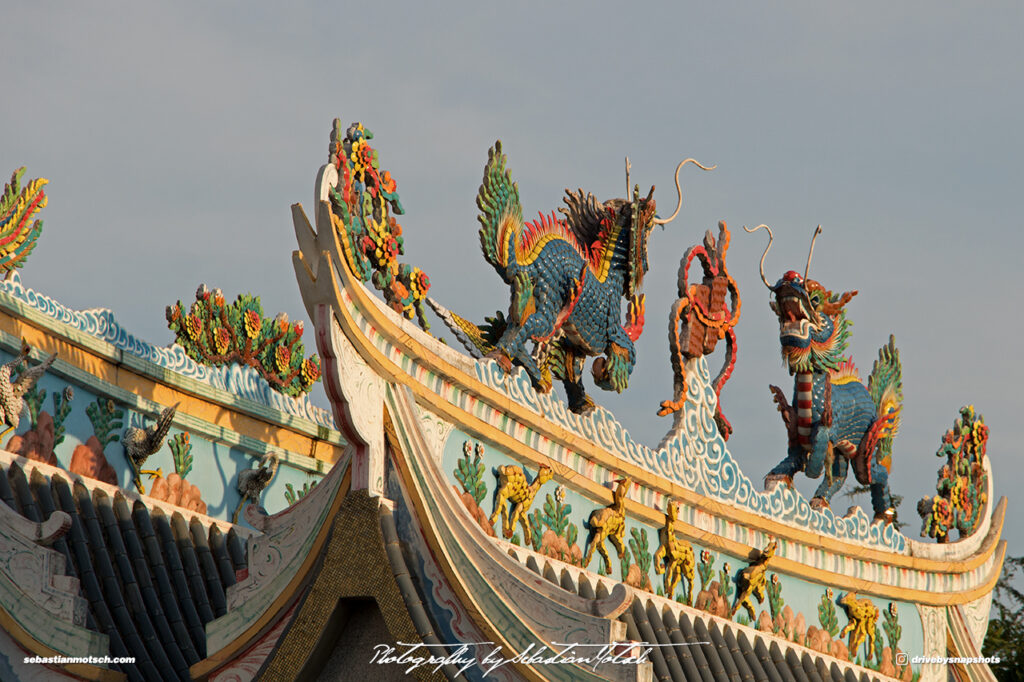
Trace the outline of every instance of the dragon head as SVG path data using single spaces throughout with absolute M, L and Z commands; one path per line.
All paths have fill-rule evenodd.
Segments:
M 804 275 L 792 270 L 788 271 L 773 285 L 769 284 L 764 275 L 764 259 L 771 245 L 773 236 L 768 225 L 761 225 L 752 230 L 744 228 L 748 233 L 764 227 L 769 233 L 769 243 L 761 259 L 761 278 L 774 296 L 769 305 L 779 320 L 782 355 L 791 373 L 835 370 L 843 360 L 848 343 L 850 322 L 846 319 L 844 306 L 856 295 L 856 291 L 834 294 L 817 281 L 807 278 L 814 242 L 820 231 L 820 226 L 816 229 Z

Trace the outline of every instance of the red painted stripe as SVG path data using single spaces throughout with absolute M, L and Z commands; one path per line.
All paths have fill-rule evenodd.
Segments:
M 13 230 L 6 238 L 0 239 L 0 246 L 5 246 L 10 242 L 20 237 L 24 237 L 24 231 L 26 223 L 30 220 L 33 214 L 38 210 L 38 206 L 44 197 L 44 194 L 41 190 L 29 203 L 21 217 L 21 219 Z

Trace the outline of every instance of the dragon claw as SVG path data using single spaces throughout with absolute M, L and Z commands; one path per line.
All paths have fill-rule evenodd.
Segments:
M 584 395 L 583 399 L 570 405 L 570 410 L 574 413 L 580 415 L 584 415 L 588 414 L 596 408 L 596 405 L 592 399 L 588 396 Z
M 896 508 L 891 507 L 880 513 L 876 513 L 872 522 L 881 522 L 887 525 L 896 523 Z
M 784 483 L 788 488 L 793 489 L 793 477 L 785 474 L 769 474 L 765 477 L 764 484 L 764 490 L 769 492 L 775 488 L 778 483 Z
M 830 509 L 830 504 L 825 498 L 821 497 L 813 497 L 810 501 L 810 506 L 813 510 L 822 511 L 826 509 Z
M 485 355 L 485 358 L 490 359 L 495 361 L 503 371 L 507 374 L 511 373 L 512 369 L 512 361 L 509 355 L 502 350 L 496 348 Z

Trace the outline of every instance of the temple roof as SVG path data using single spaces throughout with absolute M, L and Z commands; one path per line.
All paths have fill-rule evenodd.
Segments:
M 28 476 L 18 462 L 0 462 L 0 499 L 30 521 L 41 522 L 55 511 L 63 511 L 71 517 L 70 530 L 51 544 L 65 559 L 65 574 L 78 579 L 87 605 L 84 627 L 109 637 L 111 657 L 135 657 L 135 665 L 111 666 L 133 680 L 189 680 L 189 667 L 207 656 L 205 627 L 210 621 L 227 613 L 226 590 L 247 571 L 245 540 L 232 528 L 226 534 L 213 519 L 174 508 L 150 508 L 143 499 L 131 499 L 120 492 L 108 493 L 105 485 L 72 475 L 62 475 L 51 467 L 34 463 Z
M 650 654 L 655 679 L 660 681 L 687 682 L 695 680 L 724 681 L 768 680 L 775 682 L 863 682 L 888 678 L 824 654 L 736 624 L 726 622 L 682 605 L 669 605 L 663 600 L 647 599 L 639 589 L 631 605 L 618 619 L 626 625 L 628 640 L 660 644 Z M 558 576 L 554 567 L 560 563 L 527 550 L 519 550 L 521 556 L 527 556 L 526 565 L 547 580 L 587 599 L 607 599 L 610 594 L 604 583 L 580 574 L 574 581 L 567 570 Z

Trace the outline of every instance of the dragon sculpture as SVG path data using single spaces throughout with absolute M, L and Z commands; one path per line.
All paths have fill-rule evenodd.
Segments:
M 765 487 L 780 481 L 792 486 L 793 475 L 801 470 L 812 479 L 826 474 L 810 503 L 815 509 L 827 508 L 833 495 L 843 486 L 851 462 L 858 482 L 869 487 L 876 520 L 894 521 L 895 513 L 888 484 L 893 438 L 898 430 L 902 402 L 901 365 L 893 337 L 881 349 L 865 387 L 851 359 L 843 356 L 850 334 L 844 308 L 857 292 L 834 294 L 807 276 L 815 242 L 821 227 L 815 231 L 804 275 L 788 270 L 773 287 L 764 276 L 764 260 L 774 238 L 769 227 L 762 224 L 748 233 L 765 227 L 769 233 L 769 242 L 760 261 L 760 276 L 775 298 L 770 304 L 779 319 L 782 354 L 795 381 L 792 407 L 779 387 L 769 387 L 788 430 L 788 456 L 767 474 Z
M 688 391 L 685 365 L 687 360 L 707 355 L 714 351 L 719 340 L 726 340 L 726 355 L 721 370 L 712 383 L 718 400 L 715 417 L 720 432 L 727 441 L 733 428 L 722 412 L 720 393 L 736 365 L 737 343 L 734 328 L 739 321 L 741 301 L 735 280 L 728 273 L 725 262 L 731 236 L 726 224 L 723 220 L 719 225 L 719 237 L 717 243 L 710 230 L 706 232 L 703 244 L 689 248 L 681 261 L 678 279 L 679 298 L 673 306 L 669 324 L 669 337 L 674 378 L 674 400 L 662 401 L 658 415 L 663 416 L 681 411 L 688 398 Z M 689 284 L 689 270 L 695 258 L 703 268 L 702 284 Z M 727 305 L 727 297 L 731 297 L 731 307 Z
M 499 312 L 481 328 L 428 301 L 472 354 L 492 358 L 508 373 L 514 364 L 524 367 L 537 391 L 549 392 L 554 378 L 563 381 L 571 411 L 585 414 L 595 406 L 582 385 L 584 362 L 588 356 L 598 356 L 593 365 L 594 380 L 603 390 L 624 391 L 636 359 L 634 343 L 643 329 L 644 297 L 639 291 L 648 268 L 647 241 L 654 226 L 667 224 L 679 214 L 682 198 L 678 175 L 683 166 L 691 162 L 705 170 L 712 170 L 689 158 L 677 165 L 675 179 L 679 201 L 675 212 L 667 219 L 656 218 L 653 186 L 646 198 L 641 198 L 638 185 L 632 188 L 633 200 L 615 199 L 599 203 L 591 193 L 566 191 L 562 218 L 541 215 L 538 221 L 524 222 L 517 184 L 512 182 L 500 141 L 490 151 L 477 199 L 480 240 L 485 258 L 512 289 L 508 317 Z M 628 299 L 626 325 L 621 320 L 621 298 Z M 526 344 L 534 342 L 532 353 Z

